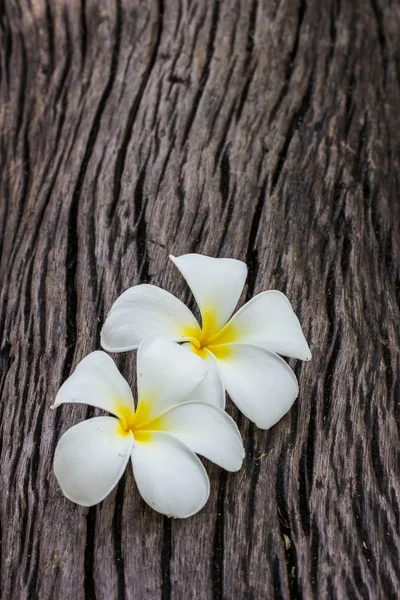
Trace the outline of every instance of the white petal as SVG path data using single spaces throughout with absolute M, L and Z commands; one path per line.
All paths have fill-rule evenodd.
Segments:
M 213 354 L 205 348 L 200 351 L 192 344 L 189 342 L 182 345 L 182 347 L 196 354 L 201 355 L 208 368 L 208 373 L 206 377 L 194 390 L 190 395 L 186 397 L 185 401 L 202 402 L 208 403 L 223 409 L 225 408 L 226 398 L 225 390 L 219 370 L 218 363 Z
M 83 506 L 92 506 L 103 500 L 117 484 L 125 469 L 131 453 L 133 444 L 133 437 L 131 433 L 124 432 L 118 419 L 111 417 L 96 417 L 75 425 L 64 434 L 57 445 L 54 461 L 54 471 L 62 491 L 66 497 L 74 502 Z
M 135 442 L 132 454 L 133 473 L 141 495 L 146 502 L 155 510 L 170 517 L 185 518 L 197 513 L 207 502 L 209 495 L 209 482 L 207 474 L 201 462 L 195 454 L 181 442 L 168 434 L 160 432 L 152 432 L 150 439 L 143 443 Z
M 311 360 L 311 352 L 304 336 L 298 319 L 285 295 L 278 291 L 272 290 L 259 294 L 243 306 L 233 317 L 221 333 L 213 340 L 212 344 L 236 342 L 252 343 L 283 355 L 304 360 Z
M 188 254 L 178 257 L 169 256 L 181 272 L 188 284 L 200 309 L 202 317 L 202 327 L 209 333 L 215 333 L 226 324 L 236 306 L 242 292 L 247 274 L 247 265 L 239 260 L 224 258 L 213 258 L 197 254 Z
M 227 391 L 233 401 L 244 414 L 259 427 L 263 429 L 268 429 L 281 419 L 288 411 L 298 395 L 298 387 L 297 380 L 293 372 L 284 360 L 274 353 L 260 347 L 240 343 L 223 346 L 225 353 L 219 359 L 219 365 Z
M 189 352 L 176 343 L 151 336 L 142 342 L 139 348 L 137 361 L 138 411 L 145 415 L 147 420 L 156 416 L 185 399 L 206 377 L 208 370 L 204 360 Z
M 103 409 L 122 418 L 128 413 L 134 412 L 134 402 L 131 389 L 129 385 L 120 373 L 111 357 L 102 351 L 96 351 L 88 355 L 80 362 L 71 376 L 62 385 L 57 395 L 52 409 L 65 402 L 78 403 L 83 403 Z
M 111 352 L 123 352 L 137 348 L 144 338 L 153 334 L 163 338 L 178 341 L 184 341 L 190 338 L 194 333 L 199 331 L 199 325 L 190 310 L 179 300 L 167 291 L 152 285 L 142 284 L 133 287 L 124 292 L 114 303 L 108 315 L 101 332 L 101 344 L 104 349 Z
M 193 451 L 203 456 L 229 471 L 236 471 L 240 469 L 244 456 L 244 450 L 242 440 L 238 429 L 234 421 L 226 412 L 212 405 L 199 402 L 186 402 L 172 408 L 156 419 L 157 428 L 173 436 L 178 439 Z M 149 423 L 150 430 L 153 423 Z

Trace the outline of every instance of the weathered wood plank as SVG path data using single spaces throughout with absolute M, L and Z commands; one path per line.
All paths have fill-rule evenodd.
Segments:
M 0 5 L 0 250 L 0 274 L 1 582 L 4 598 L 96 600 L 131 599 L 396 598 L 400 584 L 399 549 L 399 397 L 400 207 L 399 202 L 400 4 L 389 0 L 259 0 L 73 1 L 7 0 Z M 250 271 L 246 296 L 271 287 L 286 292 L 300 317 L 314 356 L 308 365 L 293 362 L 302 393 L 291 412 L 269 432 L 256 430 L 229 404 L 228 411 L 238 420 L 248 452 L 242 472 L 231 475 L 207 464 L 213 488 L 209 502 L 201 513 L 186 521 L 171 521 L 151 511 L 139 497 L 130 472 L 102 505 L 88 510 L 64 500 L 51 471 L 55 445 L 64 430 L 93 412 L 83 407 L 65 407 L 54 413 L 48 409 L 60 385 L 83 356 L 98 347 L 101 324 L 114 299 L 128 286 L 145 281 L 160 285 L 193 304 L 186 289 L 166 257 L 192 251 L 247 260 Z M 134 355 L 116 357 L 124 375 L 134 385 Z

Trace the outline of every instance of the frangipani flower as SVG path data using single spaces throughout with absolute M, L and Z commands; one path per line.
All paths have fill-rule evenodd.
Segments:
M 61 438 L 55 452 L 54 471 L 64 495 L 77 504 L 91 506 L 103 500 L 117 484 L 131 458 L 134 476 L 140 493 L 145 501 L 157 511 L 168 516 L 184 518 L 193 515 L 206 504 L 209 494 L 209 480 L 205 469 L 195 452 L 209 459 L 229 471 L 237 471 L 241 466 L 244 455 L 243 444 L 236 424 L 223 410 L 206 403 L 191 401 L 191 393 L 207 375 L 207 368 L 197 356 L 190 354 L 175 343 L 149 337 L 139 347 L 137 364 L 138 380 L 138 404 L 136 410 L 130 387 L 109 355 L 100 351 L 94 352 L 84 358 L 58 392 L 53 408 L 66 402 L 85 403 L 105 410 L 113 415 L 92 418 L 70 428 Z
M 209 367 L 209 374 L 196 391 L 197 398 L 223 408 L 225 404 L 225 389 L 241 411 L 261 428 L 268 428 L 275 424 L 290 408 L 298 394 L 297 379 L 288 365 L 277 353 L 306 361 L 312 357 L 298 320 L 286 296 L 278 291 L 266 291 L 256 296 L 246 304 L 230 319 L 244 287 L 247 271 L 246 264 L 238 260 L 213 258 L 195 254 L 188 254 L 178 257 L 170 257 L 183 275 L 193 294 L 200 310 L 202 323 L 201 327 L 193 314 L 183 303 L 167 291 L 152 285 L 144 284 L 133 287 L 124 292 L 114 303 L 102 329 L 101 342 L 104 349 L 113 352 L 123 352 L 137 348 L 144 337 L 153 334 L 177 342 L 184 342 L 183 346 L 203 359 Z

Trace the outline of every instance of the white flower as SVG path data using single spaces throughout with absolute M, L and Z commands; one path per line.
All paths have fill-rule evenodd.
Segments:
M 143 499 L 155 510 L 168 516 L 184 518 L 193 515 L 203 507 L 209 497 L 209 481 L 204 466 L 195 453 L 200 454 L 229 471 L 237 471 L 241 466 L 244 455 L 242 441 L 236 424 L 223 410 L 211 405 L 191 400 L 191 393 L 207 374 L 207 368 L 198 357 L 190 354 L 175 343 L 149 337 L 139 347 L 137 366 L 138 378 L 138 403 L 136 412 L 131 389 L 111 358 L 105 352 L 97 351 L 85 357 L 58 392 L 54 407 L 66 402 L 85 403 L 105 410 L 114 415 L 92 418 L 72 427 L 61 438 L 55 452 L 54 471 L 64 495 L 77 504 L 91 506 L 103 500 L 117 484 L 131 457 L 134 477 Z
M 202 324 L 201 328 L 191 311 L 182 302 L 166 291 L 152 285 L 143 284 L 128 289 L 114 303 L 102 329 L 101 342 L 104 349 L 113 352 L 122 352 L 137 348 L 144 337 L 153 334 L 178 342 L 186 342 L 184 346 L 205 360 L 209 368 L 209 374 L 196 391 L 197 398 L 223 408 L 225 404 L 225 389 L 241 411 L 261 428 L 268 428 L 275 424 L 290 408 L 298 394 L 298 384 L 294 374 L 287 364 L 278 354 L 304 360 L 311 359 L 310 350 L 302 332 L 300 324 L 286 296 L 278 291 L 269 291 L 261 293 L 248 302 L 230 319 L 243 289 L 248 269 L 243 262 L 231 259 L 217 259 L 195 254 L 189 254 L 176 258 L 170 257 L 187 281 L 201 312 Z

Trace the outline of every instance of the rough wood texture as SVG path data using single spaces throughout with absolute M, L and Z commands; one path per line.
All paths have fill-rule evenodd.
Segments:
M 107 0 L 4 0 L 1 5 L 0 212 L 1 582 L 4 599 L 92 600 L 330 598 L 397 598 L 400 584 L 399 360 L 400 240 L 399 212 L 400 108 L 399 54 L 400 4 L 393 0 Z M 312 363 L 293 362 L 302 392 L 292 411 L 268 433 L 254 429 L 230 404 L 227 410 L 237 418 L 248 450 L 243 470 L 231 476 L 208 463 L 212 486 L 210 501 L 202 513 L 185 521 L 171 521 L 148 509 L 137 493 L 130 471 L 104 503 L 87 511 L 64 499 L 51 472 L 54 448 L 64 429 L 94 413 L 83 406 L 49 410 L 57 390 L 80 359 L 99 346 L 99 330 L 110 305 L 125 288 L 140 282 L 152 282 L 191 302 L 187 289 L 166 256 L 192 251 L 247 260 L 250 270 L 246 295 L 272 287 L 285 291 L 296 309 L 313 352 Z M 116 357 L 124 375 L 134 384 L 134 354 Z

